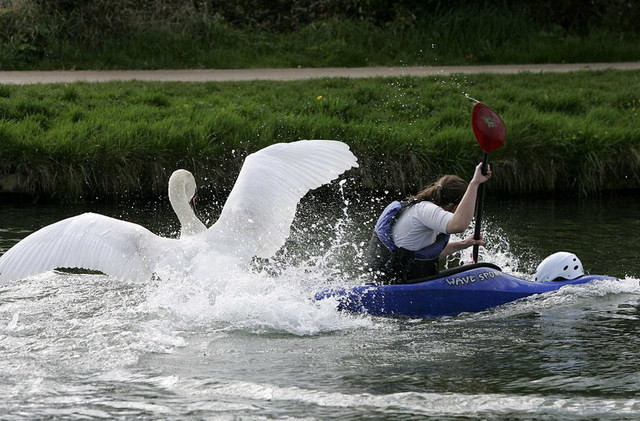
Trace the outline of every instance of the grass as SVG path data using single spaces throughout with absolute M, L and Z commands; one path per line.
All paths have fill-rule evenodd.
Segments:
M 273 143 L 315 138 L 337 139 L 348 143 L 360 159 L 361 167 L 348 175 L 364 188 L 391 189 L 409 192 L 446 173 L 456 173 L 468 178 L 481 155 L 469 125 L 472 103 L 465 94 L 487 103 L 501 115 L 508 128 L 506 146 L 490 154 L 496 175 L 488 191 L 492 194 L 549 194 L 594 195 L 605 191 L 640 187 L 640 71 L 602 71 L 561 74 L 475 75 L 421 78 L 329 79 L 288 82 L 191 83 L 119 82 L 95 84 L 84 83 L 23 86 L 0 85 L 0 183 L 6 189 L 10 181 L 36 198 L 68 201 L 103 200 L 164 195 L 169 174 L 178 167 L 192 170 L 205 190 L 213 193 L 230 189 L 245 155 Z
M 286 30 L 277 30 L 256 26 L 233 26 L 223 19 L 215 16 L 188 14 L 189 4 L 182 6 L 183 17 L 179 24 L 137 16 L 142 10 L 123 11 L 121 15 L 110 16 L 115 21 L 105 28 L 102 21 L 84 22 L 78 17 L 48 16 L 38 7 L 16 9 L 0 13 L 0 70 L 89 69 L 125 69 L 289 67 L 440 65 L 628 61 L 640 60 L 640 35 L 637 31 L 596 28 L 578 33 L 552 26 L 551 30 L 535 23 L 524 12 L 509 9 L 504 5 L 455 7 L 441 13 L 397 18 L 381 25 L 365 19 L 323 19 Z
M 533 63 L 635 61 L 640 59 L 640 53 L 637 47 L 640 37 L 623 37 L 602 33 L 595 33 L 582 37 L 530 33 L 527 37 L 510 37 L 499 39 L 479 31 L 461 39 L 432 27 L 426 33 L 415 30 L 397 31 L 387 28 L 378 28 L 363 22 L 320 22 L 293 33 L 279 34 L 263 32 L 249 33 L 237 30 L 216 31 L 217 37 L 195 37 L 191 35 L 164 31 L 140 31 L 129 36 L 109 38 L 96 47 L 67 41 L 52 45 L 44 55 L 35 59 L 27 55 L 0 49 L 0 69 L 143 69 L 188 68 L 338 67 L 371 66 L 491 64 L 498 63 Z

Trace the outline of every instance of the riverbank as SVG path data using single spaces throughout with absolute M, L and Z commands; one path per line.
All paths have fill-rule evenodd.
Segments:
M 490 156 L 496 173 L 488 194 L 594 195 L 607 191 L 640 188 L 640 133 L 637 122 L 640 105 L 640 71 L 601 70 L 569 73 L 465 74 L 420 77 L 326 78 L 292 81 L 201 82 L 139 82 L 70 83 L 0 86 L 0 189 L 25 194 L 33 199 L 67 201 L 112 201 L 135 197 L 156 197 L 165 193 L 168 177 L 175 168 L 192 169 L 206 193 L 216 194 L 230 189 L 245 155 L 272 143 L 309 138 L 337 139 L 348 143 L 360 159 L 361 168 L 348 174 L 361 188 L 390 189 L 409 193 L 442 173 L 458 173 L 466 177 L 481 155 L 470 128 L 471 97 L 487 103 L 501 115 L 508 127 L 507 144 Z

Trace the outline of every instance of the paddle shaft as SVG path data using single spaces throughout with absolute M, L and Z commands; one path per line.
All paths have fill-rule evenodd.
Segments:
M 484 187 L 485 183 L 481 183 L 478 187 L 476 202 L 475 213 L 475 223 L 474 240 L 479 240 L 481 237 L 481 228 L 482 214 L 484 198 Z M 488 153 L 484 151 L 481 171 L 483 175 L 487 175 L 488 157 Z M 479 246 L 478 244 L 474 244 L 473 249 L 473 262 L 478 263 Z

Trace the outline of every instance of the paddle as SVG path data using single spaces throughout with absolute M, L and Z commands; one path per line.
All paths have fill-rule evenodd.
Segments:
M 474 134 L 480 147 L 483 151 L 482 174 L 486 176 L 488 161 L 488 153 L 502 146 L 506 135 L 506 128 L 503 122 L 497 114 L 489 107 L 481 102 L 477 102 L 474 107 L 472 113 L 472 126 Z M 479 241 L 480 237 L 482 216 L 482 211 L 484 199 L 484 182 L 478 188 L 475 212 L 475 223 L 474 239 Z M 473 262 L 477 263 L 478 259 L 479 245 L 473 245 Z

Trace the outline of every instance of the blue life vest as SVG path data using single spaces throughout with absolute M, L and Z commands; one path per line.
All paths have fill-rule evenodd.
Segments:
M 420 202 L 419 199 L 407 202 L 395 201 L 388 205 L 383 211 L 376 223 L 374 230 L 380 241 L 389 251 L 395 252 L 400 248 L 393 242 L 393 227 L 397 219 L 404 210 L 413 205 Z M 423 248 L 412 252 L 415 259 L 424 260 L 434 260 L 439 258 L 440 254 L 449 242 L 450 234 L 440 234 L 434 243 Z

